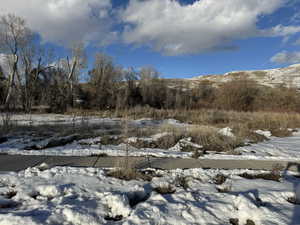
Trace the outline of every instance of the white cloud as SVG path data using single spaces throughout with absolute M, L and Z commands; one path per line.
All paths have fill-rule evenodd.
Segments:
M 13 13 L 26 19 L 28 24 L 31 29 L 41 34 L 43 40 L 67 45 L 79 41 L 90 42 L 94 41 L 100 44 L 105 44 L 116 38 L 116 33 L 110 31 L 112 23 L 109 15 L 112 7 L 110 0 L 21 0 L 1 0 L 0 14 Z
M 260 34 L 263 36 L 269 36 L 273 37 L 280 36 L 287 37 L 296 33 L 300 32 L 300 26 L 286 26 L 278 25 L 274 27 L 272 27 L 272 28 L 260 31 Z
M 300 52 L 290 52 L 284 51 L 279 53 L 278 53 L 271 58 L 271 62 L 282 64 L 291 64 L 300 63 Z
M 294 44 L 296 45 L 300 45 L 300 38 L 297 40 L 296 40 Z
M 257 36 L 281 36 L 286 40 L 294 33 L 300 32 L 300 26 L 285 26 L 279 25 L 262 30 L 256 27 L 262 15 L 271 14 L 284 5 L 287 0 L 198 0 L 191 4 L 180 4 L 178 0 L 129 0 L 129 4 L 124 9 L 119 11 L 119 17 L 114 16 L 116 9 L 112 9 L 112 0 L 1 0 L 0 14 L 14 13 L 26 19 L 31 29 L 41 34 L 43 40 L 68 45 L 78 41 L 91 42 L 102 45 L 109 44 L 119 38 L 120 33 L 124 42 L 128 44 L 147 45 L 160 52 L 170 55 L 175 55 L 195 53 L 219 50 L 231 50 L 239 48 L 231 43 L 235 40 Z M 114 25 L 124 26 L 124 33 L 119 32 L 113 29 Z
M 129 5 L 121 15 L 122 19 L 127 25 L 123 34 L 123 39 L 125 43 L 142 45 L 149 45 L 157 51 L 163 52 L 168 55 L 174 55 L 196 53 L 216 50 L 233 49 L 237 47 L 232 45 L 233 40 L 246 38 L 256 36 L 281 36 L 285 37 L 300 31 L 300 27 L 294 26 L 284 26 L 280 25 L 264 30 L 257 29 L 257 23 L 261 16 L 271 14 L 284 5 L 285 0 L 208 0 L 195 1 L 193 4 L 183 5 L 175 0 L 131 0 Z

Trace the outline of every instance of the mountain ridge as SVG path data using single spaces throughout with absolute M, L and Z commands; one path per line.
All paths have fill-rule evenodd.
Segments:
M 260 70 L 256 70 L 234 71 L 223 74 L 202 75 L 191 78 L 187 78 L 186 80 L 193 81 L 209 81 L 213 83 L 218 86 L 219 84 L 239 78 L 245 78 L 254 80 L 260 84 L 266 86 L 275 87 L 279 85 L 286 85 L 284 86 L 300 89 L 300 64 L 293 64 L 286 67 L 272 69 Z

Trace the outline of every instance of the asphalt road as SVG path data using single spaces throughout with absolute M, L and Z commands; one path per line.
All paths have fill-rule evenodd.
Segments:
M 165 170 L 174 169 L 206 168 L 221 169 L 242 169 L 265 170 L 272 170 L 276 164 L 280 164 L 283 168 L 294 171 L 300 172 L 300 161 L 289 162 L 281 161 L 255 160 L 229 160 L 197 159 L 164 158 L 129 157 L 128 163 L 135 168 L 146 168 L 167 169 Z M 0 155 L 0 171 L 20 171 L 29 167 L 33 167 L 46 162 L 50 167 L 59 166 L 84 167 L 109 168 L 110 167 L 122 166 L 126 161 L 126 157 L 84 157 L 62 156 L 37 156 L 15 155 Z

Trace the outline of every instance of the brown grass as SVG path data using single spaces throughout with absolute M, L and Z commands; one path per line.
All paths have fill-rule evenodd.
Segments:
M 280 174 L 275 173 L 271 172 L 271 173 L 252 174 L 246 173 L 240 174 L 239 176 L 244 178 L 247 179 L 259 179 L 270 180 L 278 182 L 280 182 L 281 176 Z
M 217 191 L 220 193 L 227 193 L 231 192 L 232 188 L 233 187 L 229 186 L 224 187 L 218 186 L 220 187 L 216 187 Z
M 225 184 L 225 182 L 227 178 L 228 177 L 222 174 L 217 174 L 213 179 L 214 184 L 218 185 L 222 185 L 224 182 Z
M 128 181 L 131 180 L 148 180 L 148 176 L 146 179 L 146 176 L 143 174 L 139 172 L 135 169 L 131 168 L 132 169 L 122 169 L 124 168 L 120 169 L 113 170 L 107 173 L 107 176 L 113 177 L 119 179 Z
M 189 177 L 183 176 L 177 176 L 175 180 L 175 181 L 176 186 L 179 186 L 186 190 L 189 188 Z
M 160 194 L 164 195 L 165 194 L 172 194 L 176 192 L 175 186 L 174 188 L 173 186 L 169 184 L 167 185 L 162 185 L 155 188 L 154 187 L 154 191 L 155 191 Z
M 128 157 L 126 157 L 122 160 L 118 160 L 115 164 L 115 169 L 112 170 L 107 173 L 107 176 L 113 177 L 119 179 L 128 181 L 131 180 L 142 180 L 151 181 L 152 177 L 143 173 L 142 173 L 135 168 L 135 166 L 136 162 L 134 160 L 130 160 L 130 158 Z
M 299 128 L 300 126 L 300 113 L 260 112 L 239 112 L 235 111 L 213 110 L 174 110 L 155 109 L 148 107 L 138 107 L 125 110 L 118 110 L 117 114 L 113 111 L 78 111 L 86 115 L 90 115 L 104 117 L 112 117 L 110 116 L 123 117 L 127 116 L 130 119 L 151 118 L 160 120 L 163 119 L 167 119 L 171 118 L 176 119 L 182 122 L 198 125 L 202 125 L 222 127 L 234 127 L 243 126 L 251 131 L 259 129 L 272 131 L 276 134 L 276 129 Z
M 192 146 L 193 145 L 188 145 L 183 147 L 182 151 L 190 152 L 194 152 L 195 156 L 200 155 L 208 151 L 226 152 L 231 151 L 235 148 L 243 145 L 244 138 L 237 137 L 235 138 L 224 136 L 218 133 L 218 129 L 210 126 L 195 126 L 186 128 L 171 126 L 170 125 L 161 127 L 161 131 L 170 133 L 172 137 L 168 141 L 169 144 L 174 146 L 180 139 L 190 137 L 192 142 L 204 147 L 199 151 L 199 149 Z
M 103 145 L 118 145 L 122 143 L 123 141 L 123 137 L 119 136 L 115 136 L 105 135 L 101 137 L 100 143 Z

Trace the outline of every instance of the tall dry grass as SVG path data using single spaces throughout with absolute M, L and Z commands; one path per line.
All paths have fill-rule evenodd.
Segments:
M 279 129 L 296 128 L 300 128 L 300 114 L 292 112 L 243 112 L 219 110 L 206 109 L 198 110 L 192 110 L 178 109 L 174 110 L 156 109 L 148 107 L 137 107 L 126 110 L 118 110 L 118 112 L 113 111 L 78 111 L 79 114 L 83 113 L 86 115 L 104 117 L 120 117 L 122 118 L 127 117 L 130 119 L 151 118 L 159 120 L 172 118 L 180 121 L 186 123 L 198 125 L 205 125 L 219 127 L 224 127 L 228 126 L 231 127 L 242 126 L 252 130 L 257 129 L 274 131 Z
M 170 144 L 174 139 L 175 141 L 171 144 L 175 145 L 178 141 L 178 139 L 183 138 L 191 138 L 192 142 L 197 144 L 203 146 L 202 150 L 204 153 L 208 151 L 226 152 L 233 151 L 237 147 L 242 146 L 245 138 L 240 136 L 236 136 L 235 138 L 231 137 L 225 136 L 219 133 L 217 128 L 210 126 L 202 126 L 196 125 L 198 126 L 181 127 L 169 125 L 165 125 L 160 128 L 162 132 L 167 132 L 171 135 L 165 136 Z M 195 148 L 193 149 L 189 148 L 186 150 L 196 150 Z M 182 150 L 185 151 L 185 149 Z

